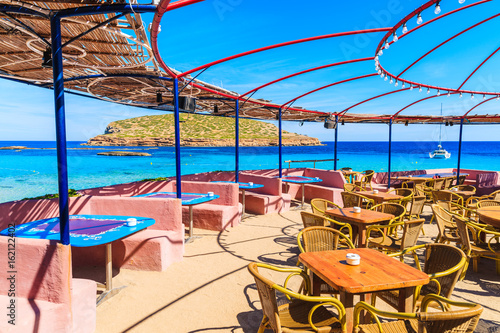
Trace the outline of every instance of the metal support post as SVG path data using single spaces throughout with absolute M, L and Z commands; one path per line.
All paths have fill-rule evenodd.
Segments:
M 337 168 L 337 151 L 338 133 L 338 115 L 336 115 L 335 118 L 335 135 L 334 152 L 334 169 L 336 172 Z
M 389 137 L 388 156 L 388 183 L 387 187 L 389 190 L 391 183 L 391 157 L 392 139 L 392 117 L 389 122 Z
M 461 118 L 460 124 L 459 139 L 458 155 L 457 172 L 457 176 L 456 185 L 459 185 L 460 167 L 461 161 L 461 156 L 462 140 L 463 128 L 463 124 L 464 118 Z
M 237 98 L 235 101 L 235 182 L 238 183 L 239 181 L 239 101 Z
M 173 92 L 174 98 L 174 111 L 175 133 L 175 145 L 176 167 L 176 190 L 177 198 L 181 198 L 182 189 L 181 188 L 181 166 L 180 143 L 180 127 L 179 103 L 178 99 L 179 95 L 178 90 L 178 80 L 176 77 L 174 80 Z
M 278 115 L 279 125 L 279 178 L 282 178 L 282 110 L 280 106 Z

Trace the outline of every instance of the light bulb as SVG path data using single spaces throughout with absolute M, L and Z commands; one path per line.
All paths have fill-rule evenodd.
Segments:
M 451 92 L 448 92 L 447 97 L 450 97 L 451 96 Z
M 376 66 L 375 67 L 376 72 L 377 71 L 381 70 L 380 69 L 378 65 Z
M 377 63 L 379 60 L 379 58 L 377 54 L 374 59 Z
M 430 94 L 430 88 L 428 88 L 427 93 L 428 94 Z
M 379 75 L 383 73 L 382 72 L 379 68 L 378 73 Z
M 462 98 L 462 92 L 460 92 L 459 98 Z
M 398 37 L 396 33 L 397 32 L 394 32 L 393 37 L 393 42 L 397 42 L 398 41 Z
M 383 52 L 381 48 L 378 53 L 379 56 L 383 55 Z
M 420 85 L 419 89 L 419 92 L 422 92 L 422 87 Z
M 389 80 L 388 79 L 386 74 L 384 80 L 385 81 Z
M 399 86 L 398 85 L 398 81 L 396 79 L 395 81 L 395 87 Z
M 497 95 L 497 98 L 495 99 L 500 100 L 500 95 Z
M 474 98 L 474 94 L 471 94 L 471 100 L 475 99 Z
M 413 90 L 414 86 L 413 88 L 413 85 L 410 86 L 410 91 Z
M 405 22 L 402 29 L 402 33 L 405 34 L 408 30 L 406 23 Z
M 487 99 L 486 98 L 485 94 L 483 94 L 483 100 Z
M 403 81 L 402 85 L 402 88 L 405 88 L 405 83 Z
M 384 78 L 384 73 L 381 72 L 380 74 L 381 78 Z
M 421 13 L 419 13 L 417 19 L 417 24 L 421 24 L 423 21 L 422 16 L 421 18 Z
M 437 90 L 437 96 L 440 96 L 441 95 L 440 90 Z
M 385 46 L 386 51 L 388 48 L 389 50 L 390 45 L 388 41 L 386 41 Z
M 441 13 L 441 9 L 439 3 L 440 2 L 436 3 L 435 9 L 434 12 L 437 16 L 438 15 Z
M 393 82 L 393 81 L 392 76 L 389 82 L 391 85 Z
M 460 5 L 461 4 L 462 4 L 466 1 L 464 0 L 460 0 L 458 1 Z

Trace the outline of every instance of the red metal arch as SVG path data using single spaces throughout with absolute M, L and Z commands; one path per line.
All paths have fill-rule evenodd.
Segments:
M 248 51 L 224 58 L 202 65 L 182 73 L 178 77 L 182 77 L 197 71 L 225 62 L 249 55 L 273 49 L 291 45 L 324 39 L 347 36 L 352 35 L 358 34 L 369 33 L 382 32 L 391 30 L 391 28 L 378 28 L 374 29 L 369 29 L 337 33 L 319 36 L 310 37 L 276 44 L 252 50 Z
M 365 61 L 373 60 L 375 58 L 371 57 L 366 57 L 368 58 L 362 58 L 351 60 L 334 63 L 322 66 L 317 67 L 302 71 L 274 80 L 262 85 L 255 88 L 241 95 L 240 94 L 240 98 L 250 94 L 270 85 L 277 83 L 290 78 L 311 72 L 332 67 L 347 64 L 358 62 Z
M 320 87 L 303 94 L 281 105 L 281 107 L 283 107 L 299 99 L 316 92 L 327 88 L 347 82 L 375 76 L 379 74 L 373 73 L 375 74 L 369 74 L 352 78 L 339 81 Z
M 408 105 L 401 109 L 392 116 L 392 118 L 396 118 L 401 112 L 410 107 L 416 104 L 429 99 L 446 96 L 446 94 L 441 94 L 443 95 L 437 95 L 429 96 L 425 98 L 418 100 Z M 455 92 L 453 93 L 449 93 L 452 94 L 459 94 Z
M 342 116 L 341 115 L 345 114 L 348 110 L 372 100 L 392 94 L 404 91 L 411 89 L 409 88 L 404 88 L 402 89 L 401 89 L 378 95 L 362 101 L 351 106 L 345 109 L 336 115 Z
M 466 113 L 462 116 L 462 118 L 466 118 L 467 115 L 476 108 L 481 105 L 487 102 L 497 98 L 498 97 L 492 97 L 488 99 L 486 99 L 484 100 L 473 107 Z
M 467 78 L 460 86 L 458 89 L 459 91 L 465 84 L 476 72 L 481 67 L 496 53 L 500 50 L 500 47 L 499 47 L 492 53 L 477 67 L 476 68 Z

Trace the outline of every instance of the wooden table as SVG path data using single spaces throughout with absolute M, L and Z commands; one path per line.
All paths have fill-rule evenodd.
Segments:
M 463 198 L 464 202 L 470 197 L 476 194 L 475 193 L 474 191 L 463 191 L 459 190 L 455 191 L 448 190 L 444 190 L 444 191 L 457 194 Z
M 497 228 L 500 228 L 500 206 L 492 206 L 488 207 L 477 208 L 477 213 L 479 217 L 479 220 L 484 223 L 489 224 Z
M 319 295 L 322 280 L 340 292 L 340 299 L 346 310 L 347 332 L 352 332 L 353 324 L 353 312 L 354 308 L 353 295 L 360 294 L 362 300 L 370 297 L 369 293 L 390 290 L 399 290 L 399 312 L 413 312 L 413 298 L 415 286 L 429 284 L 429 275 L 373 249 L 352 249 L 348 250 L 342 250 L 300 253 L 299 259 L 312 273 L 313 295 Z M 345 259 L 347 253 L 357 253 L 361 258 L 360 265 L 354 266 L 348 265 Z
M 404 198 L 403 196 L 394 194 L 393 193 L 383 192 L 379 192 L 375 194 L 373 191 L 362 191 L 358 192 L 354 192 L 361 195 L 374 200 L 375 204 L 380 204 L 387 201 L 391 201 L 400 200 Z
M 335 220 L 348 223 L 355 227 L 353 230 L 353 241 L 358 238 L 357 247 L 366 247 L 366 230 L 370 225 L 379 224 L 383 224 L 389 221 L 395 217 L 394 215 L 370 210 L 362 209 L 360 213 L 355 213 L 352 207 L 350 208 L 342 208 L 340 209 L 336 208 L 328 210 L 325 213 L 332 217 Z
M 362 172 L 352 171 L 341 171 L 344 176 L 349 176 L 350 180 L 350 183 L 354 183 L 354 181 L 357 175 L 361 173 Z

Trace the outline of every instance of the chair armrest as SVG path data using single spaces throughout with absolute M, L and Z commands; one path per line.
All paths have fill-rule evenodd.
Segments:
M 353 326 L 355 330 L 359 325 L 359 319 L 361 311 L 367 311 L 372 317 L 375 321 L 377 325 L 380 332 L 385 332 L 382 328 L 381 323 L 378 317 L 390 318 L 399 319 L 417 319 L 417 313 L 400 313 L 396 312 L 382 311 L 374 307 L 363 301 L 359 301 L 356 305 L 354 309 L 354 315 L 353 313 L 354 321 Z

